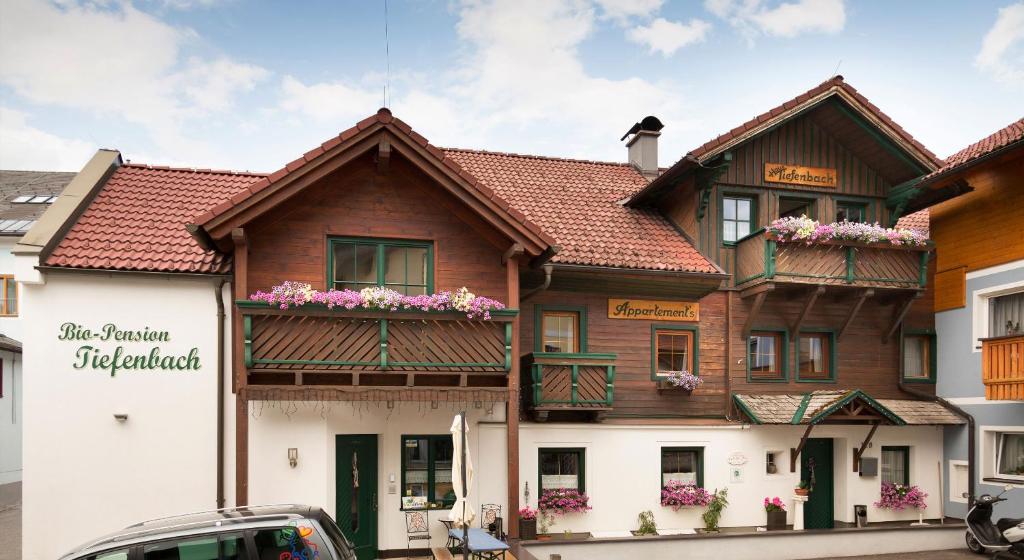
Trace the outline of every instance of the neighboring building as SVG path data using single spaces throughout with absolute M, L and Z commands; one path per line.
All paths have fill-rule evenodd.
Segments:
M 917 185 L 920 200 L 956 197 L 931 207 L 931 234 L 936 246 L 935 302 L 938 364 L 938 394 L 968 411 L 976 420 L 974 477 L 968 471 L 968 429 L 964 427 L 948 428 L 945 441 L 945 473 L 949 481 L 946 510 L 959 518 L 966 514 L 969 482 L 974 481 L 976 494 L 1000 492 L 1007 483 L 1017 488 L 996 513 L 1002 517 L 1024 517 L 1024 306 L 1024 118 L 950 156 L 943 167 L 923 178 Z
M 709 489 L 730 488 L 723 526 L 764 525 L 763 497 L 789 497 L 801 478 L 813 481 L 806 526 L 823 528 L 854 522 L 853 505 L 867 504 L 871 521 L 916 519 L 917 513 L 871 509 L 883 481 L 910 483 L 938 496 L 943 426 L 963 421 L 929 397 L 916 399 L 900 389 L 903 377 L 926 393 L 934 390 L 932 361 L 904 365 L 905 348 L 933 332 L 927 247 L 852 243 L 784 243 L 766 236 L 764 227 L 781 214 L 893 223 L 910 209 L 904 186 L 941 163 L 838 76 L 696 150 L 659 175 L 656 153 L 660 122 L 647 117 L 630 131 L 629 165 L 434 147 L 385 108 L 270 175 L 123 164 L 119 152 L 99 151 L 16 249 L 31 344 L 25 351 L 27 424 L 24 531 L 26 558 L 48 558 L 97 533 L 148 517 L 231 504 L 305 502 L 326 506 L 366 558 L 407 548 L 405 505 L 451 503 L 451 418 L 466 409 L 475 468 L 472 501 L 501 505 L 508 532 L 517 534 L 516 510 L 552 487 L 580 489 L 590 496 L 592 512 L 560 518 L 553 530 L 620 531 L 634 528 L 638 512 L 653 509 L 659 527 L 683 531 L 701 525 L 698 510 L 660 507 L 660 489 L 667 480 L 691 481 Z M 508 305 L 485 320 L 454 312 L 384 311 L 306 305 L 284 309 L 248 299 L 290 279 L 319 289 L 387 286 L 412 296 L 465 287 Z M 704 383 L 690 394 L 668 385 L 669 370 L 696 372 Z M 437 511 L 430 518 L 436 544 L 444 538 Z
M 14 273 L 15 262 L 11 252 L 20 237 L 31 228 L 37 218 L 42 215 L 75 173 L 0 170 L 0 484 L 20 481 L 22 474 L 22 415 L 21 342 L 22 338 L 17 280 Z

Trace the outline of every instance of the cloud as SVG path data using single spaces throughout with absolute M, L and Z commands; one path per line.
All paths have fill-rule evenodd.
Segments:
M 708 32 L 711 28 L 711 23 L 698 19 L 692 19 L 687 23 L 671 21 L 659 17 L 646 26 L 637 25 L 626 34 L 629 40 L 647 46 L 652 53 L 658 52 L 667 57 L 672 55 L 679 49 L 690 44 L 703 42 Z
M 647 17 L 657 12 L 663 4 L 664 0 L 595 0 L 596 4 L 601 7 L 604 14 L 610 18 L 622 21 L 635 17 Z
M 1024 1 L 1001 8 L 998 12 L 996 22 L 983 39 L 981 49 L 974 60 L 978 68 L 992 75 L 996 80 L 1007 83 L 1024 84 Z
M 78 171 L 95 152 L 95 147 L 84 141 L 59 137 L 30 126 L 27 113 L 0 106 L 0 169 Z
M 727 21 L 751 41 L 758 35 L 762 35 L 791 38 L 808 33 L 836 34 L 844 29 L 846 20 L 844 0 L 798 0 L 794 2 L 783 2 L 771 8 L 765 6 L 761 0 L 705 0 L 705 8 L 713 14 Z

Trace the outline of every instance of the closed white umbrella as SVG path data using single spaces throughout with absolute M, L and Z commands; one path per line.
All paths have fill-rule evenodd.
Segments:
M 465 420 L 465 412 L 456 416 L 450 429 L 453 439 L 452 479 L 456 500 L 449 514 L 449 520 L 453 522 L 454 526 L 462 528 L 469 527 L 475 519 L 475 511 L 469 503 L 467 498 L 473 481 L 473 469 L 467 442 L 465 440 L 469 428 Z M 463 464 L 465 468 L 463 473 Z

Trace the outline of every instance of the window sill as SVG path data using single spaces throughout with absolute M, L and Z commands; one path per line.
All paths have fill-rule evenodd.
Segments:
M 1008 484 L 1017 487 L 1024 487 L 1024 478 L 1007 478 L 989 477 L 985 477 L 981 480 L 986 483 L 1004 485 Z
M 933 379 L 927 378 L 903 378 L 903 383 L 924 384 L 931 384 L 933 385 L 937 382 Z
M 447 506 L 440 507 L 422 508 L 408 508 L 400 507 L 399 510 L 405 512 L 423 511 L 427 512 L 438 511 L 449 511 L 453 508 L 452 504 Z

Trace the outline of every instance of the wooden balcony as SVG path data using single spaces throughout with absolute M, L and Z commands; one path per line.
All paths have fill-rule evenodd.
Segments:
M 550 412 L 588 412 L 599 422 L 611 408 L 613 402 L 616 355 L 603 353 L 562 353 L 538 352 L 524 356 L 522 370 L 528 377 L 527 392 L 530 396 L 530 407 L 539 421 L 546 421 Z
M 777 242 L 762 229 L 738 241 L 736 247 L 734 279 L 737 287 L 746 288 L 766 282 L 846 286 L 870 288 L 907 289 L 921 290 L 926 286 L 928 247 L 911 247 L 853 242 L 826 242 L 810 244 L 795 242 Z
M 506 310 L 491 312 L 491 320 L 467 319 L 464 314 L 414 311 L 380 311 L 333 309 L 310 305 L 283 310 L 260 303 L 240 301 L 235 304 L 242 318 L 243 330 L 242 352 L 246 374 L 245 384 L 251 398 L 310 400 L 344 400 L 339 392 L 364 393 L 373 390 L 416 389 L 452 390 L 491 389 L 493 393 L 507 392 L 507 376 L 512 367 L 512 322 L 518 311 Z M 390 393 L 387 400 L 428 400 L 424 398 L 396 398 Z M 320 391 L 312 397 L 302 397 L 311 390 Z
M 1024 335 L 1017 334 L 1005 336 L 982 339 L 982 379 L 985 386 L 985 396 L 987 400 L 1024 400 Z

